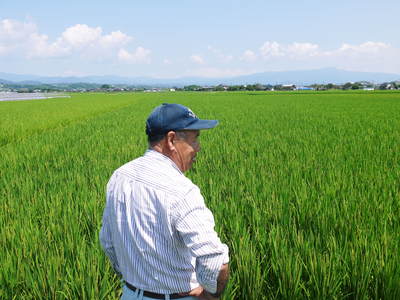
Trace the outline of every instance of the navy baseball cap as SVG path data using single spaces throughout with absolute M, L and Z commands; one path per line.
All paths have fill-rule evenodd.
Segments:
M 218 124 L 218 120 L 202 120 L 197 117 L 190 109 L 182 105 L 178 104 L 172 104 L 164 103 L 161 105 L 156 107 L 151 113 L 148 118 L 146 122 L 146 134 L 149 136 L 153 136 L 167 133 L 168 131 L 189 130 L 194 130 L 209 129 L 213 128 Z

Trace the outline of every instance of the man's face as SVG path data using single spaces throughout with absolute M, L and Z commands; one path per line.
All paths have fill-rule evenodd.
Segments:
M 178 160 L 180 164 L 180 168 L 182 172 L 184 172 L 190 169 L 195 161 L 197 152 L 201 151 L 200 150 L 200 145 L 198 139 L 200 132 L 199 130 L 185 130 L 185 138 L 177 138 L 176 140 L 175 147 L 177 151 Z M 179 132 L 177 135 L 179 136 Z

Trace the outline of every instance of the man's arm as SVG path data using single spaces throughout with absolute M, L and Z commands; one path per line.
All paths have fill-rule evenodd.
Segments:
M 217 289 L 216 293 L 212 294 L 210 294 L 211 296 L 219 298 L 221 296 L 225 289 L 229 279 L 229 265 L 227 264 L 223 264 L 219 273 L 217 280 Z
M 210 293 L 204 289 L 203 288 L 203 292 L 199 297 L 200 299 L 209 300 L 219 299 L 223 293 L 225 289 L 229 279 L 229 265 L 227 264 L 223 264 L 219 273 L 217 280 L 217 289 L 216 293 Z
M 229 250 L 227 246 L 221 242 L 217 234 L 214 229 L 214 219 L 212 213 L 205 205 L 204 200 L 200 193 L 197 187 L 190 191 L 174 211 L 179 213 L 174 223 L 174 226 L 186 245 L 191 251 L 196 260 L 195 270 L 198 281 L 205 291 L 203 294 L 212 297 L 212 295 L 219 296 L 223 291 L 229 276 L 229 269 L 228 265 L 229 259 Z
M 111 231 L 108 219 L 107 210 L 107 206 L 104 211 L 103 218 L 103 223 L 99 235 L 100 243 L 105 253 L 109 259 L 112 265 L 115 272 L 119 275 L 121 275 L 115 251 L 113 246 L 111 234 Z

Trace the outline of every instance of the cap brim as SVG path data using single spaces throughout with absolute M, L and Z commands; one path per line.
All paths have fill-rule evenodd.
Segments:
M 201 119 L 197 120 L 186 127 L 185 126 L 184 130 L 198 130 L 207 129 L 211 129 L 217 126 L 219 122 L 217 121 L 219 120 L 199 120 Z

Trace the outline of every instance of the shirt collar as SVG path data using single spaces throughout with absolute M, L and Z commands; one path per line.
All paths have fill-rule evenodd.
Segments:
M 174 161 L 173 161 L 168 157 L 161 153 L 155 150 L 151 149 L 147 149 L 144 155 L 144 156 L 153 158 L 161 161 L 169 165 L 175 169 L 182 175 L 184 175 L 183 174 Z

